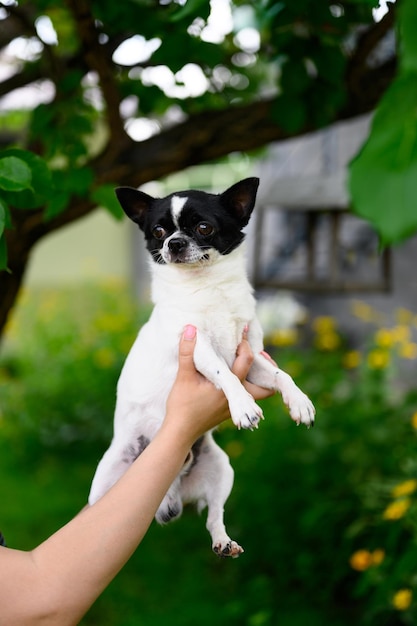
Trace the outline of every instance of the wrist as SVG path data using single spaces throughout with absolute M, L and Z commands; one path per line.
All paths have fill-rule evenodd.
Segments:
M 190 428 L 190 423 L 184 424 L 183 420 L 179 418 L 177 413 L 173 413 L 168 411 L 158 433 L 162 436 L 166 436 L 171 441 L 175 441 L 175 448 L 182 452 L 185 451 L 186 455 L 201 433 L 197 432 L 195 428 Z

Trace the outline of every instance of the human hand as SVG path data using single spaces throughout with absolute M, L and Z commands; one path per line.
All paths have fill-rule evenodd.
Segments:
M 217 426 L 223 421 L 230 418 L 228 404 L 224 393 L 219 390 L 196 370 L 193 359 L 193 355 L 196 342 L 197 330 L 194 326 L 187 326 L 180 341 L 179 350 L 179 364 L 178 373 L 172 389 L 167 400 L 166 413 L 164 424 L 175 424 L 176 428 L 181 428 L 182 433 L 189 436 L 191 444 L 205 432 Z M 245 333 L 238 347 L 236 358 L 232 367 L 233 372 L 242 382 L 246 388 L 256 400 L 266 398 L 274 393 L 270 390 L 264 389 L 250 383 L 245 380 L 253 361 L 253 355 Z

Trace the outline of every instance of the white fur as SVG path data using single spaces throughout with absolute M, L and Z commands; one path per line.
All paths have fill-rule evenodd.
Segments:
M 171 201 L 171 213 L 173 221 L 177 229 L 179 230 L 179 217 L 185 204 L 186 204 L 188 197 L 182 197 L 174 195 Z
M 263 348 L 262 331 L 255 312 L 255 300 L 245 272 L 244 244 L 229 254 L 223 255 L 211 250 L 209 261 L 194 265 L 180 264 L 152 264 L 153 279 L 152 296 L 155 306 L 148 322 L 141 330 L 125 362 L 118 384 L 113 442 L 98 466 L 92 485 L 89 501 L 93 503 L 102 496 L 127 468 L 126 449 L 142 435 L 151 440 L 163 421 L 166 400 L 176 375 L 178 363 L 178 343 L 185 324 L 194 324 L 198 330 L 194 356 L 196 368 L 224 392 L 228 400 L 232 419 L 237 427 L 256 428 L 263 413 L 230 369 L 245 326 L 249 325 L 249 339 L 255 358 L 248 379 L 257 384 L 280 391 L 293 419 L 298 423 L 312 424 L 314 420 L 314 408 L 307 396 L 299 389 L 288 375 L 259 354 Z M 207 528 L 211 534 L 214 552 L 226 556 L 238 556 L 243 550 L 227 536 L 223 521 L 223 507 L 233 485 L 233 473 L 226 455 L 208 433 L 204 441 L 195 466 L 188 465 L 170 488 L 155 517 L 163 521 L 168 510 L 182 509 L 182 502 L 197 501 L 200 507 L 208 506 Z

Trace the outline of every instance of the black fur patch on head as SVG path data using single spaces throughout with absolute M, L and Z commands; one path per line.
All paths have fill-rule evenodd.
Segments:
M 128 217 L 136 223 L 144 233 L 147 247 L 155 262 L 164 264 L 161 252 L 165 240 L 178 231 L 193 240 L 201 250 L 215 249 L 222 255 L 230 254 L 244 239 L 242 230 L 249 220 L 254 207 L 259 178 L 247 178 L 233 185 L 221 194 L 214 194 L 196 190 L 186 190 L 173 193 L 164 198 L 154 198 L 141 191 L 126 187 L 121 187 L 116 190 L 119 201 Z M 172 215 L 172 201 L 174 196 L 187 199 L 177 216 Z

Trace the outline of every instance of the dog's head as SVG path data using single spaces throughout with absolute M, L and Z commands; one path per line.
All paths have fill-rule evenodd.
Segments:
M 144 233 L 147 247 L 156 263 L 199 264 L 209 262 L 219 255 L 227 255 L 241 243 L 244 237 L 242 229 L 248 222 L 254 206 L 259 182 L 259 178 L 247 178 L 235 184 L 219 195 L 193 190 L 176 192 L 163 198 L 155 198 L 139 190 L 129 187 L 120 187 L 116 189 L 116 194 L 123 209 L 129 218 L 135 222 Z

